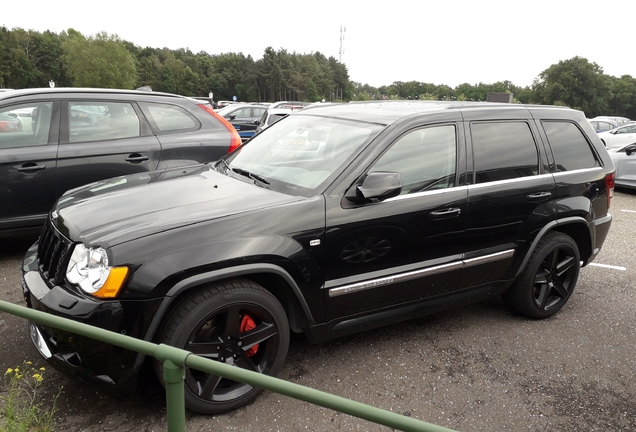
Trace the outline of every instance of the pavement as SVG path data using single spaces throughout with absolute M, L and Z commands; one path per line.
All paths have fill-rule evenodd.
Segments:
M 603 249 L 594 264 L 582 269 L 574 294 L 561 312 L 547 320 L 533 321 L 508 312 L 498 299 L 315 345 L 309 344 L 302 335 L 293 337 L 281 378 L 435 424 L 462 431 L 636 431 L 636 360 L 633 353 L 636 342 L 636 256 L 634 249 L 636 234 L 636 192 L 617 191 L 612 203 L 613 224 Z M 44 408 L 50 407 L 52 398 L 61 391 L 56 403 L 56 431 L 167 431 L 165 393 L 151 376 L 144 380 L 137 395 L 131 400 L 120 400 L 69 379 L 48 367 L 39 397 Z M 186 413 L 186 431 L 385 431 L 389 428 L 266 391 L 251 405 L 223 415 L 209 416 Z M 37 366 L 46 366 L 32 346 L 23 320 L 0 312 L 0 372 L 30 359 Z M 23 305 L 19 272 L 21 259 L 33 238 L 0 240 L 0 299 Z

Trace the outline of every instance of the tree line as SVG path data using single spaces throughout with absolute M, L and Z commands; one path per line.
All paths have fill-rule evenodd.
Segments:
M 615 77 L 604 74 L 600 66 L 581 57 L 575 57 L 552 65 L 539 74 L 531 86 L 517 86 L 509 81 L 472 84 L 464 83 L 455 87 L 414 81 L 406 82 L 397 81 L 385 86 L 375 87 L 350 80 L 346 65 L 319 52 L 304 54 L 266 47 L 262 57 L 256 60 L 241 53 L 209 54 L 203 51 L 194 53 L 187 49 L 141 47 L 104 32 L 88 37 L 73 29 L 59 33 L 0 27 L 0 88 L 18 88 L 47 87 L 51 79 L 58 87 L 94 87 L 132 89 L 149 85 L 153 90 L 191 96 L 206 96 L 212 91 L 215 101 L 236 98 L 241 101 L 274 101 L 278 100 L 333 101 L 404 99 L 423 100 L 466 100 L 485 101 L 488 92 L 506 92 L 514 94 L 514 102 L 569 106 L 584 111 L 588 117 L 611 115 L 636 119 L 636 79 L 629 75 Z

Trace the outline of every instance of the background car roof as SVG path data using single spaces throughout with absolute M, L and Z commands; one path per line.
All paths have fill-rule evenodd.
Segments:
M 111 95 L 121 94 L 122 95 L 133 95 L 150 98 L 158 96 L 180 98 L 185 98 L 185 96 L 161 92 L 119 89 L 93 88 L 71 88 L 57 87 L 55 88 L 35 88 L 21 89 L 5 92 L 0 92 L 0 100 L 5 100 L 21 96 L 38 95 L 72 94 L 80 94 L 85 93 Z

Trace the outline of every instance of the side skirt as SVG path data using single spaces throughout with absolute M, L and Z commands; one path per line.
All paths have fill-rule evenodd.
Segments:
M 475 303 L 501 295 L 514 281 L 510 280 L 479 287 L 475 287 L 451 294 L 414 303 L 410 303 L 394 306 L 390 308 L 377 310 L 368 314 L 346 317 L 326 323 L 313 326 L 305 330 L 305 335 L 311 343 L 319 343 L 332 339 L 389 325 L 415 318 Z

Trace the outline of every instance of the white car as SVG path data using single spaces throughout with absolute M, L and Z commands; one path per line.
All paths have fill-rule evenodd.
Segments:
M 612 130 L 598 133 L 598 136 L 608 149 L 612 148 L 621 147 L 632 143 L 636 143 L 636 124 L 627 124 L 629 125 L 622 126 Z
M 594 120 L 611 120 L 617 123 L 619 127 L 630 123 L 630 119 L 625 117 L 611 116 L 598 116 L 593 119 Z
M 607 150 L 615 166 L 616 171 L 615 178 L 615 185 L 621 187 L 636 188 L 636 144 L 629 144 Z

